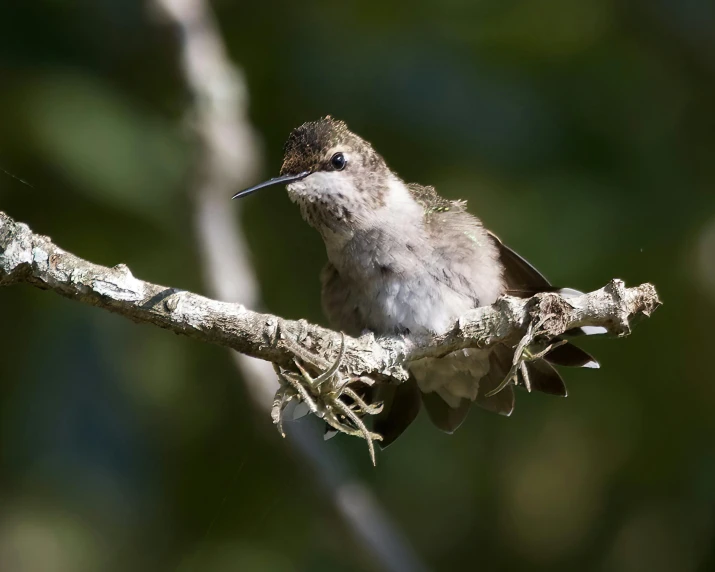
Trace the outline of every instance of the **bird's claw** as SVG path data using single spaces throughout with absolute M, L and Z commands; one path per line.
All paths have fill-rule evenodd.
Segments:
M 383 436 L 369 430 L 362 419 L 366 415 L 377 415 L 382 409 L 382 404 L 368 404 L 350 385 L 355 382 L 371 386 L 375 381 L 365 377 L 353 378 L 340 374 L 339 370 L 345 356 L 345 338 L 342 334 L 340 353 L 332 365 L 301 347 L 290 347 L 297 357 L 293 360 L 297 371 L 273 365 L 281 384 L 274 399 L 271 415 L 282 436 L 285 436 L 282 423 L 284 411 L 291 401 L 296 400 L 305 404 L 311 412 L 322 419 L 336 430 L 346 434 L 365 438 L 371 459 L 375 465 L 374 441 L 381 441 Z M 323 372 L 313 378 L 306 366 Z
M 524 386 L 528 392 L 531 392 L 531 384 L 528 370 L 527 363 L 543 357 L 557 347 L 558 347 L 568 342 L 564 339 L 550 344 L 542 350 L 533 354 L 529 347 L 539 337 L 540 329 L 543 324 L 550 316 L 545 316 L 536 324 L 530 323 L 525 334 L 517 345 L 515 349 L 512 365 L 509 371 L 502 382 L 495 388 L 486 394 L 486 397 L 491 397 L 497 394 L 505 388 L 511 383 L 517 384 L 518 380 L 518 373 L 520 373 L 523 380 Z

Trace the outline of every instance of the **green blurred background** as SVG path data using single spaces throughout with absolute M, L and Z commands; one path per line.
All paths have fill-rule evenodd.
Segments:
M 230 56 L 247 74 L 253 124 L 262 137 L 266 156 L 264 178 L 278 174 L 283 140 L 297 124 L 331 113 L 370 141 L 404 179 L 434 185 L 447 197 L 468 199 L 471 211 L 556 283 L 591 290 L 618 276 L 630 285 L 653 281 L 666 305 L 625 340 L 586 340 L 603 365 L 600 371 L 568 371 L 569 399 L 519 393 L 516 412 L 508 419 L 475 410 L 455 436 L 438 433 L 423 417 L 371 467 L 362 441 L 341 436 L 321 445 L 369 487 L 424 567 L 435 570 L 715 571 L 715 386 L 710 362 L 715 311 L 715 4 L 708 0 L 417 0 L 410 2 L 217 2 L 213 3 Z M 277 435 L 267 415 L 255 412 L 227 352 L 32 289 L 19 286 L 0 290 L 0 569 L 4 571 L 381 571 L 382 565 L 354 538 L 300 457 Z M 197 143 L 184 118 L 191 101 L 179 68 L 178 36 L 146 3 L 128 0 L 3 0 L 0 6 L 0 166 L 33 186 L 0 172 L 0 209 L 79 255 L 106 266 L 126 262 L 137 277 L 205 293 L 192 226 L 191 183 Z M 325 258 L 321 241 L 281 190 L 246 199 L 242 218 L 269 312 L 321 322 L 318 275 Z

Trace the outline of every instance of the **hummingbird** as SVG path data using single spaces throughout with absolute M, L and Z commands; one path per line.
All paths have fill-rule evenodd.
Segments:
M 236 194 L 233 198 L 243 197 L 270 186 L 285 185 L 291 201 L 297 204 L 304 220 L 319 232 L 325 244 L 328 261 L 321 274 L 323 309 L 332 326 L 353 337 L 372 331 L 376 336 L 441 334 L 449 330 L 458 318 L 470 309 L 493 304 L 502 295 L 529 297 L 539 292 L 554 291 L 567 295 L 581 294 L 576 290 L 555 288 L 540 272 L 483 226 L 478 218 L 467 211 L 465 201 L 443 199 L 433 187 L 403 181 L 368 142 L 349 130 L 346 124 L 329 116 L 294 128 L 286 141 L 280 175 Z M 452 434 L 463 422 L 473 403 L 493 413 L 510 416 L 515 406 L 515 385 L 558 396 L 567 396 L 565 384 L 553 365 L 594 368 L 600 365 L 591 355 L 569 342 L 561 339 L 562 344 L 528 363 L 528 386 L 520 371 L 515 381 L 492 395 L 499 388 L 510 370 L 515 349 L 502 344 L 486 349 L 461 349 L 442 358 L 426 358 L 410 363 L 410 380 L 399 385 L 377 384 L 374 399 L 383 403 L 383 407 L 372 428 L 383 436 L 381 447 L 389 445 L 412 423 L 423 406 L 435 427 Z M 580 328 L 568 334 L 603 333 L 601 328 Z

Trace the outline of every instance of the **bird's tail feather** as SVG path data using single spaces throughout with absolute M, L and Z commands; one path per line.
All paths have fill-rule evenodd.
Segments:
M 384 449 L 400 436 L 416 417 L 419 412 L 421 399 L 419 390 L 415 379 L 411 376 L 407 381 L 399 385 L 385 384 L 378 385 L 373 392 L 373 402 L 382 402 L 384 409 L 373 419 L 373 430 L 384 438 L 378 442 L 380 447 Z

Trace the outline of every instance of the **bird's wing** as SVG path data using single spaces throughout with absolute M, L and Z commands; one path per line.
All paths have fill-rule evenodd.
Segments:
M 334 265 L 329 262 L 324 266 L 320 276 L 322 288 L 321 297 L 323 310 L 331 326 L 349 335 L 356 336 L 360 335 L 365 326 L 360 317 L 350 284 L 342 279 Z
M 507 288 L 507 294 L 519 297 L 529 297 L 539 292 L 553 291 L 558 289 L 553 287 L 543 274 L 521 256 L 502 242 L 496 235 L 489 231 L 487 231 L 499 250 L 500 259 L 504 268 L 504 278 Z
M 516 252 L 506 246 L 495 234 L 488 232 L 498 249 L 504 270 L 504 278 L 506 285 L 506 294 L 519 297 L 529 297 L 540 292 L 557 292 L 567 295 L 577 295 L 581 293 L 572 289 L 554 287 L 542 273 Z M 547 361 L 553 364 L 563 366 L 597 368 L 599 363 L 588 353 L 569 342 L 558 347 L 545 356 Z M 566 333 L 570 335 L 587 335 L 605 332 L 602 328 L 592 329 L 577 328 Z M 542 367 L 540 373 L 545 376 L 544 382 L 546 387 L 556 390 L 559 385 L 553 381 L 553 375 L 547 376 L 548 370 Z M 555 393 L 562 394 L 560 389 L 556 391 L 545 391 L 549 393 Z

